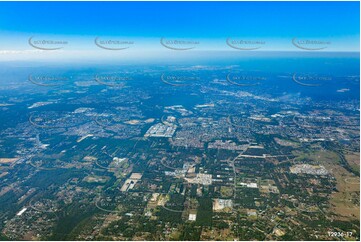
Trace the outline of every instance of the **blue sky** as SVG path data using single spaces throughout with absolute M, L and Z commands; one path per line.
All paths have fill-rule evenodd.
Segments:
M 70 42 L 63 51 L 77 51 L 84 50 L 91 51 L 94 47 L 94 37 L 99 36 L 107 36 L 107 38 L 120 38 L 135 41 L 139 49 L 143 48 L 156 50 L 161 47 L 158 40 L 162 37 L 191 39 L 198 40 L 203 44 L 199 49 L 208 50 L 226 50 L 225 39 L 231 37 L 252 40 L 261 40 L 266 42 L 262 50 L 279 50 L 300 51 L 291 44 L 291 40 L 296 37 L 305 39 L 330 41 L 332 44 L 328 46 L 327 51 L 359 51 L 359 36 L 360 24 L 359 2 L 0 2 L 0 51 L 20 50 L 25 51 L 32 48 L 28 45 L 28 37 L 35 36 L 41 38 L 54 38 L 66 40 Z

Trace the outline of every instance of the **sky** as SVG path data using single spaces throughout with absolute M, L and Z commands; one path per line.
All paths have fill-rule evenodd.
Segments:
M 175 52 L 174 48 L 185 48 L 188 52 L 195 51 L 307 51 L 315 50 L 335 52 L 352 51 L 359 52 L 360 24 L 359 2 L 0 2 L 0 60 L 43 58 L 100 57 L 124 56 L 138 58 L 142 56 L 155 56 Z M 101 40 L 124 41 L 131 44 L 122 44 L 127 49 L 112 51 L 95 45 L 96 36 L 99 44 Z M 35 47 L 30 45 L 30 41 L 53 40 L 65 42 L 67 44 L 39 46 L 33 43 Z M 190 41 L 190 43 L 178 45 L 172 45 L 172 40 Z M 62 47 L 58 50 L 43 50 L 36 47 L 57 48 Z M 306 45 L 304 41 L 318 41 L 319 43 Z M 119 45 L 101 45 L 115 49 Z M 251 41 L 246 43 L 241 41 Z

